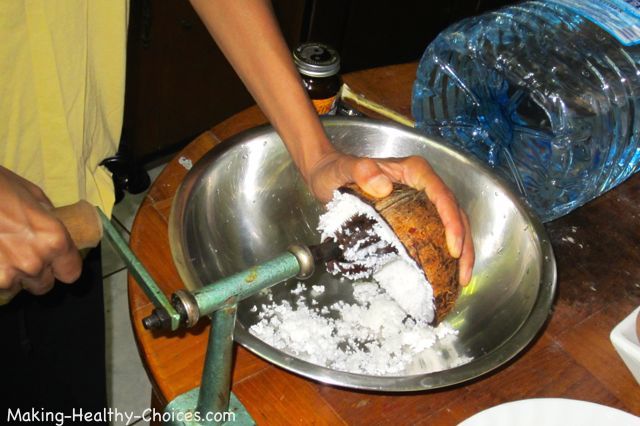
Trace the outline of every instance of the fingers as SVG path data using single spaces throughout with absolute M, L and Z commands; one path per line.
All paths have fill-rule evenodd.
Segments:
M 8 270 L 10 268 L 3 268 L 0 274 L 0 279 L 3 286 L 0 290 L 0 306 L 9 301 L 23 289 L 24 289 L 36 295 L 40 295 L 49 291 L 52 287 L 54 283 L 54 278 L 49 267 L 47 270 L 40 271 L 37 277 L 30 277 L 16 269 Z
M 49 200 L 37 186 L 0 167 L 0 197 L 3 201 L 0 205 L 0 299 L 6 299 L 13 296 L 23 287 L 35 294 L 46 293 L 53 285 L 55 279 L 70 283 L 77 279 L 81 271 L 81 258 L 64 225 L 52 215 Z
M 5 268 L 0 275 L 0 305 L 11 299 L 22 289 L 24 289 L 35 295 L 41 295 L 46 293 L 51 290 L 54 285 L 56 279 L 65 283 L 73 283 L 79 278 L 82 267 L 82 261 L 80 256 L 77 251 L 70 251 L 64 255 L 58 256 L 56 254 L 51 262 L 44 261 L 38 257 L 33 257 L 28 260 L 20 262 L 16 262 L 17 267 L 9 271 Z
M 460 258 L 462 251 L 466 233 L 460 209 L 453 194 L 431 167 L 422 157 L 414 156 L 388 163 L 388 168 L 393 170 L 394 174 L 398 176 L 401 182 L 419 190 L 424 190 L 428 198 L 435 206 L 444 226 L 448 250 L 453 257 Z
M 70 236 L 61 222 L 57 219 L 50 217 L 51 222 L 47 227 L 47 231 L 42 233 L 42 255 L 46 260 L 47 265 L 43 270 L 50 269 L 52 277 L 64 283 L 71 283 L 75 281 L 79 278 L 82 267 L 82 259 Z
M 430 200 L 435 206 L 444 226 L 447 245 L 450 254 L 454 257 L 459 259 L 459 281 L 461 285 L 466 285 L 470 281 L 475 257 L 470 225 L 464 211 L 459 207 L 454 195 L 451 191 L 435 172 L 424 158 L 415 156 L 401 159 L 378 160 L 381 169 L 395 180 L 420 190 L 424 190 Z
M 343 185 L 354 181 L 364 191 L 375 197 L 383 197 L 389 194 L 392 189 L 392 182 L 388 175 L 381 169 L 376 160 L 345 155 L 337 152 L 329 155 L 324 158 L 314 166 L 310 176 L 310 185 L 313 192 L 319 200 L 325 202 L 330 200 L 334 190 Z
M 375 159 L 354 157 L 335 152 L 320 161 L 314 168 L 310 182 L 314 194 L 322 201 L 327 201 L 337 187 L 353 181 L 365 192 L 375 197 L 384 197 L 392 191 L 394 182 L 402 183 L 419 190 L 424 190 L 428 198 L 434 205 L 443 223 L 448 251 L 454 257 L 460 259 L 460 283 L 465 286 L 470 280 L 475 257 L 469 223 L 464 213 L 460 208 L 453 194 L 424 158 L 415 156 L 405 158 Z
M 82 259 L 79 253 L 71 243 L 66 252 L 54 258 L 51 264 L 51 271 L 54 278 L 64 283 L 70 284 L 76 281 L 80 277 L 82 269 Z
M 3 290 L 5 297 L 11 297 L 22 288 L 36 295 L 44 294 L 52 288 L 56 279 L 62 282 L 71 283 L 78 279 L 82 269 L 82 259 L 63 228 L 56 236 L 47 236 L 45 233 L 37 244 L 31 245 L 16 253 L 13 258 L 4 258 L 2 263 L 5 265 L 0 274 L 0 286 Z
M 71 238 L 61 222 L 51 216 L 42 219 L 41 228 L 38 233 L 38 240 L 32 251 L 30 262 L 23 262 L 20 271 L 24 276 L 22 279 L 23 287 L 34 294 L 43 294 L 51 288 L 56 279 L 64 283 L 72 283 L 79 278 L 82 267 L 82 259 Z
M 54 274 L 51 268 L 47 267 L 40 272 L 37 277 L 32 277 L 24 276 L 19 278 L 19 285 L 24 289 L 35 295 L 42 295 L 46 293 L 51 290 L 55 282 Z
M 446 192 L 438 192 L 426 190 L 428 198 L 434 203 L 444 225 L 447 244 L 449 252 L 454 258 L 459 258 L 462 253 L 466 233 L 460 210 L 454 197 L 448 190 Z
M 462 210 L 461 215 L 465 229 L 465 237 L 461 256 L 459 262 L 459 281 L 462 286 L 466 286 L 471 280 L 475 258 L 471 229 L 467 216 Z
M 375 160 L 366 158 L 353 158 L 351 162 L 352 169 L 350 174 L 355 182 L 362 190 L 371 195 L 378 198 L 384 197 L 391 193 L 393 186 L 391 179 L 387 176 Z

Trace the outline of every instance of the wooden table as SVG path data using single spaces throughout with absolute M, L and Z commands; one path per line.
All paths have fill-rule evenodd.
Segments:
M 640 415 L 640 388 L 615 352 L 609 340 L 610 330 L 640 303 L 640 173 L 617 188 L 571 214 L 546 225 L 558 260 L 558 293 L 550 320 L 530 347 L 505 366 L 470 383 L 441 390 L 404 394 L 385 394 L 342 389 L 308 380 L 271 365 L 236 344 L 233 374 L 233 390 L 258 424 L 286 424 L 301 423 L 328 424 L 454 424 L 481 410 L 504 402 L 535 397 L 561 397 L 585 400 L 619 408 Z M 131 246 L 167 295 L 183 286 L 172 261 L 167 238 L 167 223 L 173 195 L 187 171 L 177 159 L 184 156 L 194 162 L 220 141 L 246 129 L 265 122 L 265 118 L 254 106 L 234 116 L 197 138 L 170 162 L 151 188 L 136 217 L 131 234 Z M 130 276 L 129 281 L 130 313 L 140 354 L 153 384 L 153 405 L 158 407 L 199 384 L 208 329 L 206 323 L 177 335 L 153 335 L 141 327 L 141 319 L 150 313 L 152 306 Z M 353 73 L 344 77 L 353 90 L 406 115 L 410 115 L 410 89 L 416 69 L 416 64 L 406 64 Z

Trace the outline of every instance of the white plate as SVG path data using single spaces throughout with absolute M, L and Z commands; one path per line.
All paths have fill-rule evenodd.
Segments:
M 476 414 L 462 422 L 458 426 L 601 426 L 605 425 L 628 426 L 640 426 L 640 418 L 626 412 L 610 407 L 589 402 L 576 400 L 555 398 L 541 398 L 539 399 L 528 399 L 506 403 L 488 409 Z
M 640 382 L 640 343 L 636 331 L 636 319 L 640 311 L 640 307 L 638 307 L 612 330 L 610 337 L 612 343 L 620 356 L 639 384 Z

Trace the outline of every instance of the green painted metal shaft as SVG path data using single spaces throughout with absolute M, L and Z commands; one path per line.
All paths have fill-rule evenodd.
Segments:
M 98 213 L 101 220 L 104 233 L 113 245 L 116 252 L 127 266 L 128 270 L 134 277 L 138 283 L 139 287 L 143 290 L 152 303 L 157 307 L 165 310 L 171 320 L 171 330 L 178 330 L 180 323 L 180 316 L 173 307 L 168 299 L 160 289 L 157 284 L 140 261 L 130 249 L 127 243 L 102 211 L 98 208 Z
M 228 411 L 230 394 L 233 339 L 233 332 L 236 320 L 237 304 L 233 303 L 230 305 L 218 310 L 213 313 L 208 345 L 201 382 L 196 411 L 200 413 L 202 418 L 206 418 L 206 413 L 222 413 Z
M 222 279 L 193 292 L 193 296 L 195 297 L 201 316 L 207 315 L 225 306 L 233 304 L 236 296 L 238 302 L 264 289 L 296 276 L 300 270 L 299 261 L 292 253 L 286 252 L 273 259 L 262 264 Z

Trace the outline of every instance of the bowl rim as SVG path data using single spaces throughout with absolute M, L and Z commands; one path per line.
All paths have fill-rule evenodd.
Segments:
M 234 331 L 234 340 L 248 350 L 263 359 L 290 372 L 327 384 L 354 389 L 387 392 L 412 392 L 444 388 L 472 380 L 492 372 L 518 355 L 533 341 L 548 320 L 555 295 L 557 276 L 555 256 L 546 230 L 534 212 L 510 185 L 481 161 L 446 142 L 426 135 L 417 130 L 400 124 L 363 117 L 334 117 L 321 117 L 324 126 L 335 126 L 358 123 L 368 126 L 372 125 L 385 127 L 410 134 L 447 151 L 461 160 L 481 169 L 489 174 L 496 184 L 513 203 L 518 213 L 527 218 L 540 246 L 540 283 L 535 301 L 528 316 L 516 331 L 504 342 L 491 351 L 460 366 L 436 372 L 407 376 L 372 376 L 335 370 L 308 362 L 274 348 L 251 334 L 247 328 L 238 321 Z M 267 124 L 245 130 L 217 144 L 199 160 L 187 174 L 176 191 L 169 218 L 169 239 L 173 261 L 186 288 L 194 289 L 200 285 L 183 257 L 184 253 L 179 248 L 182 244 L 179 231 L 192 188 L 211 163 L 231 149 L 260 135 L 275 131 L 271 125 Z

